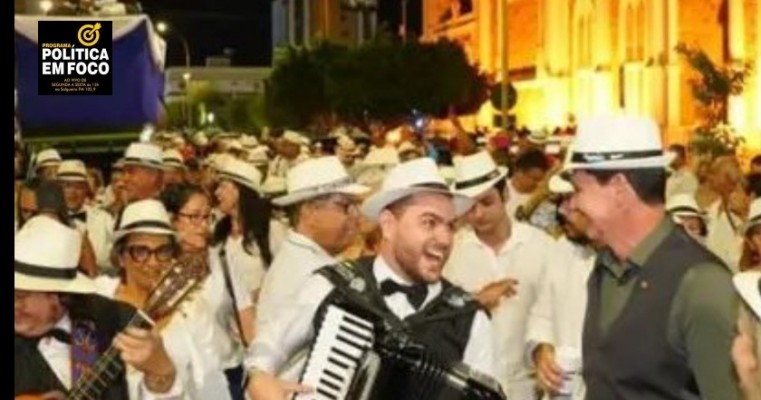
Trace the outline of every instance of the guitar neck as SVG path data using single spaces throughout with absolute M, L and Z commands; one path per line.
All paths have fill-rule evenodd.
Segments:
M 74 385 L 66 398 L 70 400 L 87 400 L 100 399 L 106 391 L 122 374 L 124 370 L 124 365 L 120 360 L 119 351 L 112 345 L 106 351 L 97 361 L 87 373 L 83 374 L 80 378 Z M 154 324 L 152 320 L 142 312 L 138 310 L 128 322 L 127 327 L 151 328 Z

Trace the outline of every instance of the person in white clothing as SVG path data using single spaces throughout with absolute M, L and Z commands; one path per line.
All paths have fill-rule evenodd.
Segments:
M 96 295 L 97 288 L 92 279 L 76 270 L 76 264 L 80 258 L 81 236 L 77 231 L 47 216 L 32 217 L 15 238 L 14 255 L 14 326 L 15 336 L 14 359 L 14 386 L 16 399 L 26 395 L 37 395 L 41 398 L 66 398 L 64 392 L 75 398 L 96 398 L 108 400 L 145 399 L 180 399 L 183 391 L 177 368 L 157 332 L 129 325 L 136 311 L 129 305 Z M 112 344 L 119 355 L 110 363 L 138 372 L 130 378 L 122 372 L 103 372 L 97 363 Z
M 57 179 L 61 186 L 68 211 L 68 215 L 75 226 L 89 241 L 92 246 L 99 273 L 113 273 L 110 260 L 110 255 L 113 238 L 114 220 L 112 216 L 104 210 L 97 207 L 85 204 L 90 191 L 87 182 L 87 173 L 84 163 L 79 160 L 63 160 L 58 168 Z
M 294 393 L 302 393 L 317 389 L 275 377 L 277 372 L 292 355 L 309 345 L 316 338 L 313 327 L 318 310 L 331 304 L 351 306 L 351 297 L 340 297 L 348 290 L 352 290 L 382 308 L 384 317 L 372 320 L 379 330 L 387 323 L 407 326 L 401 331 L 422 345 L 422 350 L 449 362 L 461 362 L 487 375 L 494 375 L 492 330 L 486 314 L 467 293 L 441 278 L 441 271 L 451 249 L 456 218 L 467 210 L 472 203 L 470 199 L 451 192 L 437 171 L 435 163 L 428 157 L 401 164 L 391 171 L 383 184 L 382 189 L 363 203 L 362 213 L 381 227 L 383 237 L 378 256 L 355 261 L 351 263 L 324 267 L 310 277 L 272 323 L 263 328 L 251 348 L 246 362 L 250 378 L 248 393 L 253 400 L 284 400 Z M 418 382 L 399 378 L 410 386 L 404 394 L 408 395 Z M 398 390 L 397 385 L 387 385 L 380 390 Z M 354 275 L 346 281 L 340 281 L 342 274 Z
M 740 229 L 749 207 L 749 199 L 742 187 L 743 178 L 739 163 L 734 156 L 724 156 L 716 159 L 711 166 L 710 185 L 717 197 L 706 209 L 707 227 L 708 232 L 705 243 L 708 248 L 725 262 L 736 272 L 738 267 L 741 256 L 743 239 Z
M 697 176 L 690 168 L 688 163 L 687 152 L 685 146 L 680 144 L 673 144 L 668 147 L 668 151 L 675 155 L 674 159 L 670 165 L 670 173 L 666 185 L 666 198 L 668 199 L 675 195 L 684 194 L 694 196 L 698 189 L 699 183 Z
M 688 234 L 698 241 L 703 243 L 707 234 L 706 217 L 705 212 L 700 209 L 695 199 L 694 194 L 683 193 L 667 198 L 665 207 L 667 212 L 672 218 L 676 224 L 682 226 Z
M 147 199 L 134 202 L 125 207 L 115 233 L 115 241 L 112 252 L 113 263 L 123 272 L 120 278 L 101 276 L 96 279 L 98 294 L 125 302 L 139 309 L 145 309 L 149 298 L 166 273 L 171 269 L 178 268 L 195 269 L 182 272 L 200 276 L 208 269 L 207 260 L 191 254 L 183 254 L 178 251 L 176 235 L 164 206 L 157 200 Z M 153 315 L 157 330 L 161 335 L 169 356 L 176 367 L 177 378 L 182 392 L 180 398 L 185 400 L 230 399 L 228 384 L 222 369 L 219 355 L 214 352 L 214 343 L 219 337 L 211 310 L 204 296 L 197 294 L 203 288 L 199 282 L 175 307 L 160 315 Z M 135 389 L 134 381 L 140 381 L 140 371 L 127 370 L 131 399 Z
M 310 159 L 288 171 L 287 194 L 273 199 L 273 203 L 281 207 L 289 207 L 291 228 L 265 277 L 260 293 L 256 325 L 258 330 L 262 329 L 278 315 L 281 308 L 292 302 L 295 294 L 314 271 L 323 266 L 337 263 L 338 255 L 352 243 L 359 230 L 358 197 L 368 191 L 367 187 L 353 183 L 343 166 L 336 156 Z
M 244 270 L 244 279 L 252 300 L 256 300 L 261 287 L 264 274 L 273 259 L 270 235 L 271 217 L 271 207 L 261 194 L 261 174 L 257 168 L 247 162 L 230 158 L 218 167 L 216 178 L 219 182 L 214 193 L 217 201 L 217 208 L 224 215 L 215 223 L 212 241 L 213 251 L 229 265 L 237 264 L 236 268 Z M 244 325 L 253 325 L 253 319 L 244 321 Z
M 554 193 L 561 195 L 560 212 L 561 228 L 563 232 L 550 256 L 537 301 L 531 310 L 527 335 L 527 356 L 532 365 L 536 366 L 538 380 L 547 398 L 583 400 L 585 395 L 584 387 L 580 369 L 581 363 L 582 334 L 587 302 L 587 281 L 594 265 L 595 253 L 594 247 L 584 233 L 588 228 L 588 222 L 585 216 L 577 210 L 572 210 L 567 207 L 569 198 L 568 194 L 574 192 L 570 183 L 556 174 L 550 179 L 550 190 Z M 563 357 L 564 369 L 560 365 L 559 357 Z
M 279 139 L 275 141 L 275 148 L 277 155 L 272 159 L 268 168 L 268 174 L 267 178 L 274 177 L 286 177 L 289 170 L 309 158 L 307 153 L 302 150 L 302 146 L 309 146 L 309 139 L 296 131 L 286 130 Z
M 230 263 L 226 274 L 220 258 L 218 248 L 210 249 L 211 200 L 208 194 L 199 186 L 188 184 L 172 185 L 162 192 L 161 199 L 170 215 L 173 226 L 177 233 L 181 256 L 196 256 L 209 260 L 209 271 L 203 282 L 201 292 L 213 318 L 211 325 L 216 335 L 211 343 L 211 349 L 219 358 L 228 380 L 229 392 L 233 399 L 243 399 L 243 373 L 242 366 L 245 344 L 250 342 L 253 336 L 253 324 L 255 309 L 246 280 L 247 266 L 237 263 Z
M 508 398 L 520 400 L 536 398 L 536 386 L 524 356 L 526 328 L 530 310 L 537 298 L 545 268 L 554 245 L 552 238 L 538 229 L 523 223 L 511 220 L 506 211 L 505 182 L 506 169 L 497 167 L 490 155 L 486 151 L 455 159 L 455 187 L 458 192 L 475 200 L 474 207 L 464 216 L 470 228 L 463 228 L 458 234 L 452 254 L 444 270 L 444 276 L 474 294 L 481 304 L 491 312 L 497 342 L 495 348 L 501 374 L 497 378 L 505 389 Z

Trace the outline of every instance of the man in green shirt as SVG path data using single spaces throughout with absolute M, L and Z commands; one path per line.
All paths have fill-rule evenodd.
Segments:
M 666 217 L 664 206 L 666 169 L 671 158 L 663 153 L 659 130 L 653 121 L 643 118 L 618 116 L 592 119 L 580 124 L 573 152 L 565 168 L 575 190 L 570 206 L 586 214 L 590 221 L 587 236 L 607 246 L 599 255 L 588 284 L 588 305 L 583 334 L 583 370 L 588 399 L 679 399 L 697 396 L 705 400 L 725 400 L 740 399 L 730 357 L 737 309 L 737 298 L 733 291 L 730 269 Z

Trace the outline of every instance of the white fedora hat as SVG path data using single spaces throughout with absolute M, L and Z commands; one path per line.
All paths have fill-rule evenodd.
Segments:
M 497 166 L 490 154 L 486 151 L 481 151 L 472 155 L 457 157 L 453 158 L 454 170 L 454 188 L 456 192 L 472 198 L 476 197 L 487 191 L 506 176 L 508 171 L 506 167 Z
M 310 145 L 310 141 L 307 137 L 300 133 L 292 130 L 286 130 L 280 138 L 284 140 L 292 143 L 297 145 L 306 146 Z
M 674 157 L 663 150 L 659 128 L 651 118 L 618 115 L 615 116 L 594 117 L 580 122 L 569 163 L 565 167 L 568 171 L 577 169 L 598 170 L 608 170 L 654 168 L 667 168 Z
M 757 271 L 746 271 L 734 275 L 733 282 L 736 290 L 742 298 L 748 305 L 755 314 L 757 318 L 761 318 L 761 272 Z
M 456 215 L 460 216 L 469 210 L 473 203 L 472 199 L 459 193 L 451 191 L 445 180 L 440 174 L 434 161 L 427 157 L 423 157 L 404 162 L 391 169 L 384 179 L 380 190 L 367 199 L 362 206 L 362 213 L 373 221 L 377 221 L 378 217 L 382 210 L 391 204 L 401 199 L 414 194 L 424 192 L 431 192 L 451 195 L 454 202 Z
M 47 216 L 41 215 L 30 219 L 15 236 L 14 255 L 15 264 L 14 271 L 14 289 L 19 290 L 46 292 L 77 293 L 94 293 L 96 289 L 93 280 L 77 270 L 80 258 L 82 239 L 82 235 L 77 231 Z
M 141 233 L 162 234 L 174 236 L 177 235 L 171 224 L 168 213 L 163 205 L 160 201 L 153 199 L 147 199 L 134 202 L 126 206 L 123 211 L 114 235 L 114 242 L 117 242 L 125 236 L 132 233 Z
M 270 176 L 262 183 L 262 191 L 266 196 L 271 197 L 283 195 L 287 192 L 287 187 L 285 178 L 280 177 L 276 176 Z
M 545 129 L 536 129 L 531 131 L 527 138 L 528 141 L 534 144 L 541 145 L 545 144 L 548 140 L 550 136 L 550 132 Z
M 181 153 L 176 149 L 167 149 L 163 151 L 162 158 L 162 163 L 165 168 L 185 168 L 184 159 Z
M 694 217 L 705 218 L 705 212 L 701 210 L 696 201 L 694 195 L 686 193 L 680 193 L 667 198 L 665 207 L 667 212 L 674 217 Z
M 257 193 L 261 192 L 261 188 L 262 174 L 256 167 L 251 164 L 235 158 L 229 158 L 218 167 L 217 174 L 218 179 L 225 179 L 233 181 L 245 186 L 257 192 Z
M 133 142 L 127 147 L 123 160 L 123 166 L 134 165 L 163 170 L 163 153 L 161 148 L 151 143 L 137 142 Z
M 761 198 L 757 198 L 751 202 L 749 213 L 747 221 L 744 225 L 743 230 L 743 234 L 747 235 L 749 229 L 757 225 L 761 224 Z
M 361 164 L 365 166 L 397 166 L 400 162 L 399 153 L 395 147 L 387 146 L 388 147 L 376 148 L 371 149 Z
M 40 151 L 37 155 L 35 164 L 35 168 L 50 166 L 54 166 L 58 165 L 62 162 L 62 158 L 57 150 L 52 148 Z
M 57 170 L 56 179 L 60 181 L 79 182 L 87 182 L 87 173 L 85 164 L 81 160 L 75 159 L 69 159 L 61 162 Z
M 246 160 L 256 166 L 260 166 L 267 165 L 269 161 L 269 151 L 267 147 L 268 146 L 260 145 L 255 147 L 248 150 Z
M 351 195 L 361 195 L 369 191 L 368 187 L 354 183 L 339 159 L 334 156 L 307 159 L 287 171 L 287 194 L 273 199 L 273 203 L 279 206 L 286 206 L 298 203 L 311 198 L 331 193 L 341 193 Z
M 259 142 L 257 138 L 255 136 L 251 135 L 242 135 L 239 139 L 240 142 L 243 147 L 247 149 L 251 149 L 255 148 L 259 146 Z

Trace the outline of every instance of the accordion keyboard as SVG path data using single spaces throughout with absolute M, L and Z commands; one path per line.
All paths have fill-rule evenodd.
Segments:
M 342 400 L 346 398 L 356 372 L 368 351 L 373 346 L 374 334 L 373 325 L 369 322 L 345 311 L 331 304 L 327 309 L 313 345 L 300 383 L 313 387 L 313 392 L 305 394 L 298 394 L 293 397 L 294 400 Z

